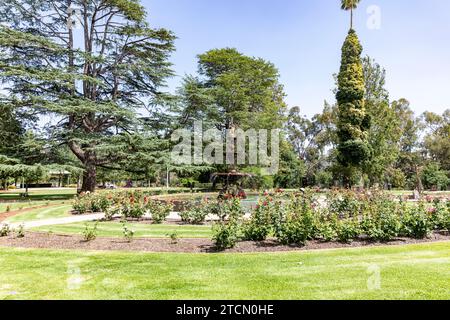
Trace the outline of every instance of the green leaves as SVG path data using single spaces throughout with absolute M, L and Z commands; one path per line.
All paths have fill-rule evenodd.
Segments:
M 366 112 L 364 99 L 365 91 L 365 86 L 362 62 L 360 56 L 362 51 L 362 47 L 354 30 L 350 30 L 342 49 L 342 61 L 339 75 L 338 76 L 338 89 L 336 96 L 339 105 L 338 124 L 338 130 L 339 144 L 338 149 L 339 153 L 338 157 L 339 163 L 345 167 L 351 166 L 358 167 L 366 160 L 370 158 L 371 152 L 367 139 L 367 131 L 370 127 L 370 118 Z

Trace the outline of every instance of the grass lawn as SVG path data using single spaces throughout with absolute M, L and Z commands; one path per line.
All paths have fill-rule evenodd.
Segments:
M 169 234 L 176 232 L 179 238 L 211 238 L 212 235 L 211 226 L 176 225 L 164 224 L 158 225 L 134 223 L 128 223 L 127 227 L 135 231 L 135 237 L 167 238 Z M 34 231 L 49 232 L 60 234 L 81 234 L 85 229 L 85 223 L 72 223 L 74 224 L 47 226 L 45 226 L 33 229 Z M 123 237 L 123 224 L 116 222 L 100 222 L 97 227 L 98 232 L 97 235 L 107 237 Z M 92 227 L 95 223 L 88 223 Z
M 17 223 L 29 221 L 32 221 L 48 219 L 66 217 L 71 215 L 69 213 L 72 207 L 70 204 L 63 204 L 59 203 L 59 205 L 51 206 L 47 208 L 40 208 L 31 210 L 8 218 L 5 222 L 10 223 Z
M 281 253 L 249 254 L 159 254 L 144 253 L 67 251 L 0 248 L 0 299 L 287 299 L 450 299 L 450 242 L 404 246 Z M 377 269 L 380 275 L 380 287 L 370 287 L 367 283 L 377 283 Z
M 6 212 L 8 207 L 10 208 L 10 211 L 20 210 L 30 208 L 44 206 L 55 203 L 63 203 L 60 201 L 55 202 L 45 201 L 17 201 L 19 202 L 14 202 L 0 203 L 0 213 L 2 213 Z
M 27 199 L 34 201 L 39 200 L 61 200 L 72 199 L 76 194 L 76 189 L 70 188 L 44 188 L 42 189 L 29 189 L 29 196 Z M 25 192 L 25 189 L 14 190 L 4 191 L 0 192 L 0 200 L 25 200 L 19 196 L 20 194 Z

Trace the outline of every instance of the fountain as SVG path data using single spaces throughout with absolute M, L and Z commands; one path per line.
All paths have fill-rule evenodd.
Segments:
M 221 180 L 223 188 L 219 192 L 218 199 L 226 199 L 233 198 L 246 199 L 247 197 L 243 187 L 243 180 L 246 178 L 253 178 L 253 174 L 243 173 L 237 172 L 235 169 L 230 172 L 226 173 L 214 173 L 211 178 L 213 185 L 213 189 L 216 189 L 216 184 Z

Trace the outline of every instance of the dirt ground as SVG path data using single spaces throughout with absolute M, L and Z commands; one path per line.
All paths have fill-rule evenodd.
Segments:
M 63 235 L 33 232 L 26 232 L 25 238 L 19 238 L 14 234 L 0 238 L 0 246 L 26 248 L 64 249 L 79 250 L 125 251 L 158 252 L 191 253 L 213 253 L 217 252 L 211 240 L 207 239 L 180 239 L 175 243 L 169 239 L 151 238 L 137 238 L 129 242 L 122 238 L 115 238 L 99 237 L 94 240 L 86 243 L 81 235 Z M 269 252 L 278 252 L 312 250 L 335 248 L 344 248 L 369 247 L 391 245 L 400 245 L 441 241 L 450 241 L 450 234 L 435 233 L 427 239 L 422 240 L 406 238 L 398 238 L 393 241 L 383 243 L 375 242 L 371 242 L 364 239 L 360 239 L 350 244 L 345 244 L 334 242 L 309 241 L 305 246 L 284 246 L 274 240 L 269 240 L 261 242 L 239 242 L 235 248 L 227 250 L 224 252 L 236 253 Z

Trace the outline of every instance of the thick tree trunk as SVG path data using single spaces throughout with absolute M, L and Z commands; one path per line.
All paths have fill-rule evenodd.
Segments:
M 87 160 L 85 164 L 85 170 L 83 176 L 83 181 L 82 183 L 81 192 L 95 192 L 97 180 L 96 175 L 96 165 L 94 161 L 90 160 Z

